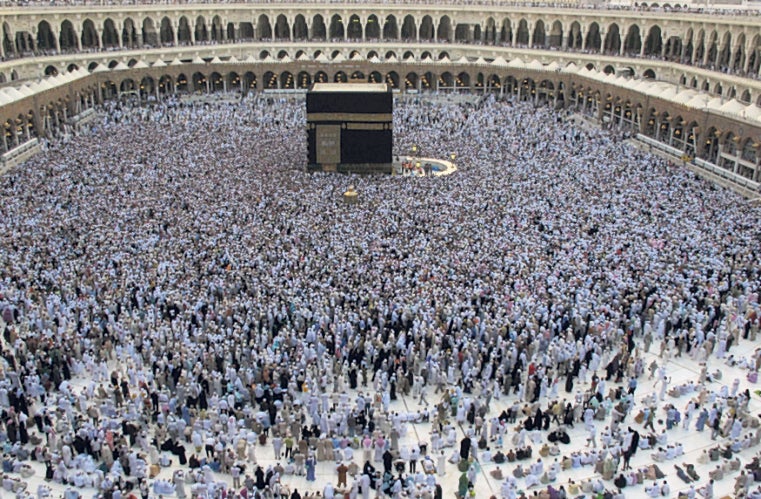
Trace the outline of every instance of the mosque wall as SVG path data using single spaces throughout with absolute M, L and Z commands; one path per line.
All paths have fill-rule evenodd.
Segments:
M 0 82 L 59 74 L 82 67 L 94 72 L 88 77 L 0 107 L 0 119 L 6 131 L 1 146 L 6 150 L 28 137 L 53 133 L 74 116 L 106 98 L 128 95 L 157 99 L 168 93 L 300 89 L 314 82 L 359 80 L 386 83 L 403 92 L 452 91 L 510 94 L 521 100 L 579 110 L 607 126 L 633 129 L 683 151 L 685 156 L 702 158 L 758 183 L 761 121 L 701 110 L 567 70 L 572 66 L 645 80 L 673 82 L 675 89 L 685 88 L 761 107 L 761 17 L 750 15 L 739 16 L 668 12 L 426 5 L 306 4 L 250 4 L 151 6 L 0 8 L 2 32 Z

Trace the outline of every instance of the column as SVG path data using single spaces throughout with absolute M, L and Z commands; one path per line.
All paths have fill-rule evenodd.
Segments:
M 601 30 L 600 32 L 600 36 L 601 42 L 599 52 L 600 54 L 604 54 L 605 52 L 606 36 L 606 32 Z
M 661 51 L 661 58 L 665 57 L 668 44 L 668 39 L 669 39 L 668 35 L 664 32 L 662 32 L 662 36 L 661 40 L 662 44 Z
M 534 28 L 534 24 L 532 23 L 527 23 L 528 33 L 529 34 L 528 45 L 529 48 L 533 48 Z
M 56 52 L 59 53 L 61 52 L 60 41 L 60 30 L 53 32 Z M 35 36 L 32 38 L 34 39 L 37 37 Z

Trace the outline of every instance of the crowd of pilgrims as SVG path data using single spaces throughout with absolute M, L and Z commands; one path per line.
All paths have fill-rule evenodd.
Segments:
M 560 471 L 589 464 L 609 479 L 621 462 L 624 470 L 643 440 L 671 451 L 666 434 L 641 436 L 624 417 L 644 408 L 638 423 L 652 428 L 669 379 L 664 363 L 645 363 L 645 350 L 690 356 L 697 364 L 732 355 L 733 362 L 752 371 L 758 367 L 759 354 L 732 350 L 741 339 L 754 339 L 759 326 L 759 207 L 627 144 L 616 134 L 586 127 L 566 113 L 488 97 L 476 102 L 439 97 L 398 99 L 394 111 L 395 155 L 419 145 L 423 156 L 445 157 L 456 151 L 458 171 L 448 177 L 348 176 L 305 173 L 304 100 L 257 96 L 234 100 L 170 100 L 141 107 L 108 101 L 91 131 L 51 145 L 46 151 L 0 178 L 0 312 L 2 313 L 2 372 L 0 373 L 4 486 L 20 493 L 35 493 L 40 498 L 66 487 L 66 498 L 94 490 L 101 497 L 487 497 L 483 480 L 497 481 L 494 497 L 570 497 L 577 485 L 554 482 Z M 747 415 L 750 393 L 734 385 L 731 395 L 706 388 L 711 376 L 704 367 L 689 415 L 711 411 L 701 424 L 727 426 L 738 445 L 752 445 L 732 424 Z M 569 429 L 580 424 L 592 449 L 559 455 Z M 529 459 L 530 467 L 502 476 L 501 467 L 483 479 L 481 465 Z M 662 392 L 635 399 L 637 380 L 649 376 L 661 382 Z M 40 465 L 50 483 L 22 492 L 27 477 Z M 588 493 L 617 490 L 611 481 L 591 480 L 584 484 Z M 352 206 L 341 201 L 348 183 L 356 186 L 360 201 Z M 443 473 L 458 473 L 458 490 L 441 490 Z M 411 445 L 414 424 L 431 429 Z

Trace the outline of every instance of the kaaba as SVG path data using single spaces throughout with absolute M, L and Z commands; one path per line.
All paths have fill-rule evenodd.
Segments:
M 366 83 L 315 83 L 307 93 L 306 104 L 308 143 L 308 171 L 328 171 L 362 173 L 392 173 L 392 162 L 393 129 L 392 124 L 393 98 L 390 87 L 386 84 Z

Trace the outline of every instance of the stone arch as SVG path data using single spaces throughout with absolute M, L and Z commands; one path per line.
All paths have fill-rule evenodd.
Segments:
M 718 55 L 717 65 L 722 69 L 729 67 L 730 62 L 732 47 L 732 36 L 731 32 L 727 31 L 724 34 L 723 39 L 721 44 L 721 48 Z
M 501 83 L 500 78 L 497 74 L 492 74 L 487 77 L 486 83 L 486 88 L 491 91 L 499 93 L 501 90 Z
M 363 26 L 362 22 L 357 14 L 352 14 L 349 19 L 348 24 L 346 27 L 346 35 L 347 39 L 352 40 L 361 40 L 363 37 Z
M 567 43 L 567 47 L 570 49 L 577 50 L 582 48 L 583 40 L 581 31 L 581 27 L 578 21 L 574 21 L 571 25 L 569 31 Z
M 30 52 L 34 50 L 34 40 L 31 34 L 25 31 L 16 31 L 14 39 L 15 39 L 15 45 L 16 49 L 13 52 L 24 53 Z
M 587 30 L 587 34 L 585 44 L 585 49 L 592 51 L 599 52 L 602 44 L 602 42 L 599 25 L 597 22 L 592 22 Z
M 723 88 L 721 82 L 717 82 L 714 87 L 714 93 L 720 96 L 721 96 L 723 92 Z
M 88 65 L 87 69 L 91 72 L 97 68 L 99 64 L 98 62 L 93 61 Z
M 236 35 L 235 23 L 231 22 L 228 22 L 225 29 L 226 33 L 226 39 L 229 41 L 233 42 L 237 42 L 239 37 L 237 36 Z
M 47 76 L 56 76 L 60 73 L 59 72 L 56 66 L 52 65 L 47 65 L 43 73 Z
M 691 27 L 687 29 L 687 30 L 683 38 L 682 61 L 689 63 L 691 59 L 692 55 L 694 51 L 694 33 Z
M 662 32 L 660 26 L 656 24 L 651 27 L 645 40 L 644 53 L 646 55 L 657 56 L 661 56 L 662 46 Z
M 702 62 L 706 51 L 705 42 L 705 32 L 702 28 L 698 32 L 696 39 L 694 51 L 695 55 L 695 61 Z
M 509 18 L 504 18 L 503 21 L 502 26 L 500 30 L 500 35 L 499 39 L 501 43 L 507 45 L 511 46 L 513 39 L 513 34 L 511 22 Z
M 422 18 L 419 30 L 419 36 L 420 40 L 427 41 L 433 41 L 435 38 L 435 31 L 432 18 L 428 14 Z
M 292 36 L 293 40 L 303 41 L 308 39 L 308 27 L 306 23 L 306 19 L 303 14 L 297 14 L 294 20 L 292 31 Z
M 254 40 L 255 34 L 254 26 L 252 22 L 239 22 L 239 34 L 240 40 L 249 41 Z
M 639 26 L 636 24 L 632 24 L 629 28 L 627 35 L 624 42 L 624 52 L 629 55 L 639 55 L 642 46 L 642 42 L 640 30 Z
M 735 44 L 734 55 L 733 60 L 730 61 L 730 67 L 733 71 L 738 72 L 743 70 L 745 62 L 746 56 L 745 52 L 746 40 L 745 32 L 741 32 L 737 37 Z
M 225 37 L 225 29 L 223 26 L 222 20 L 219 15 L 215 15 L 212 19 L 210 28 L 209 33 L 210 40 L 215 42 L 222 41 Z
M 146 17 L 143 21 L 142 30 L 142 39 L 141 41 L 143 46 L 155 47 L 159 45 L 158 41 L 158 34 L 155 28 L 154 22 L 150 17 Z
M 138 42 L 137 38 L 137 34 L 134 21 L 130 18 L 126 18 L 123 22 L 122 36 L 121 38 L 122 42 L 122 46 L 129 48 L 133 48 L 137 46 Z
M 715 65 L 717 62 L 719 49 L 718 48 L 718 34 L 714 29 L 710 34 L 708 43 L 706 45 L 706 51 L 707 63 Z
M 608 27 L 604 43 L 604 51 L 606 54 L 617 55 L 620 53 L 621 47 L 621 38 L 620 31 L 619 27 L 617 23 L 611 23 Z
M 758 148 L 753 138 L 747 137 L 743 142 L 739 149 L 739 155 L 741 159 L 747 161 L 751 163 L 756 163 L 757 160 Z
M 555 48 L 561 48 L 563 41 L 563 26 L 561 20 L 557 20 L 553 22 L 549 37 L 548 38 L 548 46 Z
M 384 79 L 387 84 L 389 84 L 390 87 L 394 89 L 398 89 L 400 83 L 398 74 L 394 71 L 391 71 L 386 74 Z
M 147 75 L 142 78 L 139 85 L 139 89 L 140 93 L 143 98 L 150 96 L 155 95 L 156 87 L 156 83 L 152 76 Z
M 291 30 L 287 19 L 284 14 L 281 14 L 276 17 L 274 29 L 274 36 L 275 40 L 289 40 L 290 38 Z
M 302 89 L 307 89 L 311 86 L 312 78 L 310 74 L 306 71 L 302 71 L 297 74 L 296 81 L 297 88 Z
M 393 58 L 397 58 L 397 56 L 395 52 L 393 51 L 387 51 L 385 55 L 385 59 L 388 60 Z
M 344 71 L 340 70 L 334 74 L 333 81 L 335 83 L 344 83 L 348 82 L 348 77 Z
M 70 63 L 67 67 L 67 72 L 73 72 L 78 70 L 79 68 L 79 66 L 75 63 Z
M 114 22 L 111 18 L 106 18 L 103 24 L 103 36 L 102 36 L 104 48 L 118 47 L 120 44 L 119 39 L 119 35 Z
M 263 76 L 263 89 L 277 89 L 278 85 L 278 78 L 277 74 L 271 71 L 266 71 Z
M 397 22 L 396 17 L 392 15 L 388 15 L 384 22 L 383 31 L 382 35 L 384 40 L 395 40 L 399 39 L 399 30 Z
M 374 71 L 370 73 L 368 77 L 368 81 L 371 83 L 381 83 L 383 82 L 383 78 L 380 72 L 376 71 Z
M 174 44 L 174 29 L 170 19 L 166 16 L 162 18 L 160 23 L 159 34 L 159 41 L 162 46 L 168 46 Z
M 62 51 L 70 51 L 78 49 L 78 37 L 73 25 L 72 22 L 67 19 L 62 22 L 60 26 L 59 45 Z
M 455 43 L 468 43 L 470 40 L 470 25 L 461 23 L 458 23 L 455 27 Z
M 608 74 L 614 74 L 615 76 L 615 68 L 611 65 L 607 65 L 603 68 L 603 72 L 607 75 Z
M 177 77 L 176 85 L 175 88 L 177 92 L 184 93 L 189 92 L 190 90 L 189 82 L 187 77 L 184 73 L 180 73 Z
M 328 82 L 328 74 L 323 71 L 318 71 L 315 75 L 314 81 L 317 83 L 324 83 Z
M 534 27 L 532 46 L 535 48 L 542 48 L 546 46 L 547 42 L 544 22 L 541 20 L 537 20 Z
M 409 72 L 405 77 L 405 90 L 417 90 L 419 83 L 420 77 L 414 72 Z
M 536 82 L 531 78 L 524 78 L 520 84 L 519 88 L 519 92 L 522 100 L 526 100 L 533 99 L 536 94 Z
M 168 75 L 162 75 L 159 79 L 158 86 L 158 90 L 160 94 L 165 94 L 172 93 L 174 89 L 174 83 L 172 77 Z
M 329 30 L 329 36 L 330 40 L 343 40 L 345 36 L 345 31 L 343 21 L 339 14 L 334 14 L 331 19 Z
M 82 26 L 81 43 L 82 48 L 89 48 L 87 49 L 98 48 L 100 45 L 100 40 L 96 29 L 94 24 L 92 20 L 88 18 L 84 21 Z
M 55 38 L 50 25 L 47 20 L 43 20 L 38 23 L 37 30 L 37 49 L 43 51 L 48 51 L 55 50 L 56 46 Z
M 432 86 L 435 82 L 435 77 L 431 71 L 424 73 L 421 77 L 421 90 L 428 90 L 432 88 Z
M 722 143 L 722 151 L 729 155 L 736 156 L 737 154 L 737 145 L 740 139 L 740 137 L 736 135 L 731 131 L 728 131 L 724 136 Z
M 374 14 L 369 15 L 365 25 L 365 39 L 373 41 L 380 39 L 381 29 L 380 23 L 377 16 Z
M 119 86 L 119 92 L 122 94 L 136 94 L 138 90 L 138 86 L 136 82 L 131 78 L 126 78 L 122 80 Z
M 437 41 L 447 41 L 451 42 L 453 40 L 452 23 L 450 17 L 444 14 L 440 19 L 437 31 Z M 397 79 L 397 87 L 398 89 L 398 77 Z
M 192 36 L 189 21 L 185 16 L 181 16 L 179 20 L 177 31 L 177 35 L 178 41 L 181 45 L 188 45 L 192 43 Z
M 196 19 L 194 33 L 196 42 L 209 42 L 209 31 L 207 27 L 205 18 L 199 14 Z
M 257 85 L 257 78 L 255 73 L 249 71 L 245 73 L 244 72 L 242 84 L 245 92 L 256 89 Z
M 417 40 L 417 28 L 415 25 L 415 18 L 408 14 L 404 18 L 402 21 L 402 40 Z
M 11 54 L 15 52 L 15 44 L 11 40 L 11 34 L 12 32 L 7 22 L 3 22 L 2 27 L 2 40 L 3 48 L 6 54 Z
M 642 72 L 642 77 L 648 79 L 656 79 L 656 75 L 655 71 L 651 68 L 649 68 Z
M 285 71 L 280 74 L 280 87 L 278 88 L 285 89 L 295 89 L 295 80 L 293 74 L 289 71 Z
M 740 99 L 739 100 L 745 103 L 750 104 L 752 103 L 752 99 L 751 95 L 750 90 L 746 89 L 742 92 Z
M 268 16 L 264 14 L 261 14 L 258 19 L 256 28 L 255 32 L 258 40 L 262 41 L 267 40 L 272 40 L 273 34 L 272 27 Z M 264 80 L 264 84 L 267 85 L 267 80 Z
M 465 71 L 461 71 L 455 78 L 455 84 L 456 88 L 469 88 L 471 85 L 471 78 L 469 73 Z
M 482 37 L 482 41 L 487 44 L 491 45 L 495 44 L 497 39 L 496 28 L 496 23 L 493 17 L 489 17 L 486 21 L 484 32 Z
M 528 24 L 527 19 L 523 18 L 519 21 L 516 36 L 516 44 L 523 46 L 528 46 L 530 34 L 529 33 Z
M 327 30 L 323 16 L 319 14 L 317 14 L 312 18 L 311 37 L 312 40 L 327 40 Z
M 280 50 L 277 54 L 277 58 L 278 60 L 282 60 L 286 58 L 290 58 L 290 55 L 288 51 L 284 50 Z
M 760 67 L 761 59 L 761 35 L 755 35 L 751 43 L 751 48 L 749 53 L 747 57 L 748 59 L 748 72 L 752 74 L 758 75 Z

